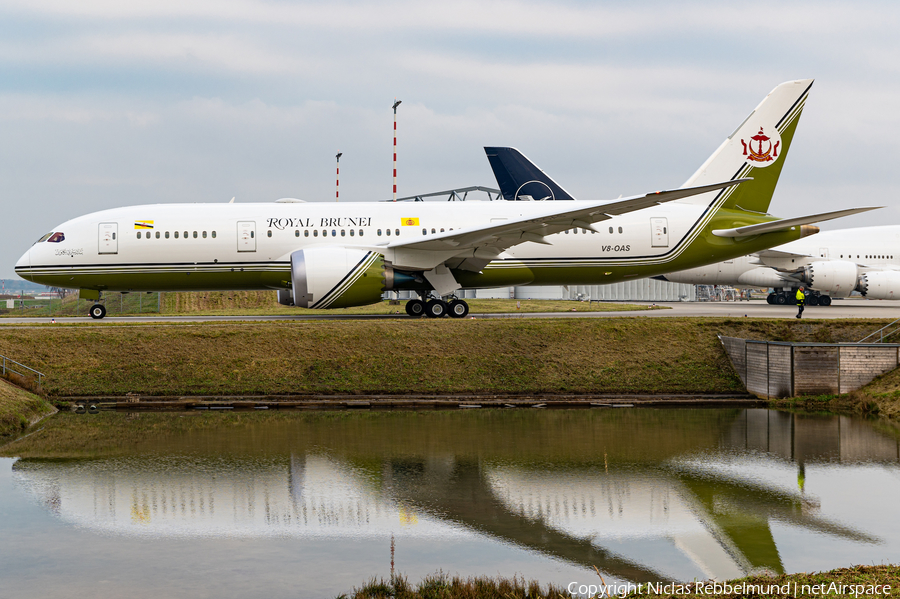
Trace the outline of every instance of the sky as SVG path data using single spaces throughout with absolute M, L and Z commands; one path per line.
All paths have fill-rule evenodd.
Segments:
M 680 186 L 777 83 L 793 79 L 816 78 L 770 210 L 780 217 L 855 206 L 884 204 L 887 208 L 823 225 L 824 229 L 900 223 L 900 184 L 894 171 L 900 160 L 900 2 L 590 2 L 586 1 L 304 2 L 237 0 L 0 0 L 0 277 L 14 277 L 13 264 L 35 240 L 65 220 L 97 210 L 136 204 L 190 202 L 262 202 L 290 196 L 309 201 L 334 201 L 335 154 L 341 151 L 341 201 L 373 201 L 391 198 L 393 99 L 403 101 L 398 110 L 398 193 L 402 196 L 473 185 L 496 186 L 482 147 L 494 145 L 516 146 L 578 199 L 607 199 Z

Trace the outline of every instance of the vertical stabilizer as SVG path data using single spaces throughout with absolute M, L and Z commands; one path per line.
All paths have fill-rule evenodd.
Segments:
M 484 147 L 485 151 L 504 199 L 509 200 L 570 200 L 575 199 L 538 167 L 515 148 L 503 147 Z
M 776 87 L 685 183 L 683 187 L 699 186 L 710 183 L 748 177 L 754 180 L 719 192 L 695 196 L 678 201 L 683 203 L 702 204 L 719 203 L 721 208 L 736 209 L 753 212 L 766 213 L 768 209 L 802 111 L 813 82 L 812 78 L 782 83 Z

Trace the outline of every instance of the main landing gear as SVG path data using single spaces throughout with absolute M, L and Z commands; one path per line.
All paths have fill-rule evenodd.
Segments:
M 469 312 L 469 305 L 464 301 L 455 297 L 451 297 L 448 302 L 438 298 L 428 298 L 424 301 L 421 299 L 413 299 L 407 302 L 406 307 L 406 311 L 409 316 L 415 317 L 419 317 L 423 315 L 433 318 L 441 318 L 447 315 L 453 318 L 464 318 Z
M 89 315 L 94 319 L 101 319 L 105 317 L 107 312 L 105 306 L 101 304 L 94 304 L 89 311 Z
M 796 289 L 787 293 L 782 290 L 771 293 L 767 296 L 767 303 L 774 305 L 796 305 Z M 830 306 L 832 302 L 831 296 L 824 295 L 817 291 L 811 291 L 806 298 L 806 306 Z

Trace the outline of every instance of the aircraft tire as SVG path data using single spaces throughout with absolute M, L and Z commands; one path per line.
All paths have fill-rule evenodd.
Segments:
M 787 298 L 785 294 L 778 294 L 775 298 L 774 303 L 778 305 L 783 305 L 787 304 Z
M 89 314 L 92 319 L 101 319 L 105 317 L 107 312 L 105 307 L 101 304 L 94 304 L 90 309 Z
M 448 312 L 451 318 L 464 318 L 469 312 L 469 306 L 465 301 L 457 299 L 451 302 L 448 307 Z
M 420 317 L 424 315 L 425 311 L 425 303 L 418 299 L 414 299 L 407 302 L 406 307 L 406 311 L 409 316 L 414 317 Z
M 820 304 L 820 298 L 814 295 L 810 295 L 806 300 L 806 304 L 809 306 L 816 306 Z
M 824 295 L 819 297 L 819 305 L 822 306 L 830 306 L 832 302 L 830 296 Z
M 425 304 L 425 312 L 428 317 L 433 318 L 443 318 L 447 313 L 447 304 L 441 300 L 435 299 L 430 299 Z
M 768 304 L 773 305 L 775 304 L 775 299 L 776 297 L 774 293 L 770 294 L 768 294 L 766 300 Z

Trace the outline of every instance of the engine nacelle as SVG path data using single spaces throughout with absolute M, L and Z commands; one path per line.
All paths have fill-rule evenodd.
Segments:
M 894 271 L 867 271 L 861 276 L 859 282 L 859 291 L 866 297 L 870 299 L 900 299 L 900 272 Z
M 384 284 L 384 256 L 378 252 L 342 247 L 318 247 L 295 251 L 291 255 L 292 298 L 294 305 L 306 308 L 339 308 L 372 304 L 381 300 Z
M 740 274 L 737 279 L 737 286 L 746 287 L 762 287 L 781 288 L 791 285 L 792 281 L 786 278 L 773 269 L 766 267 L 756 267 Z
M 836 297 L 847 297 L 856 288 L 859 281 L 858 267 L 854 262 L 836 260 L 834 261 L 816 261 L 803 268 L 800 273 L 800 279 L 812 289 Z

